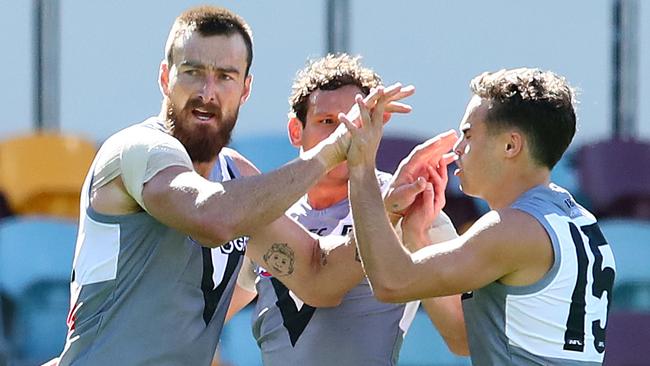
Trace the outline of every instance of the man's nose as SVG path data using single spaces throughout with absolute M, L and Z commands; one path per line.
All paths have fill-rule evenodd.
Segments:
M 217 89 L 217 85 L 215 81 L 212 77 L 208 77 L 204 83 L 201 91 L 199 95 L 203 103 L 207 103 L 214 102 L 216 99 Z

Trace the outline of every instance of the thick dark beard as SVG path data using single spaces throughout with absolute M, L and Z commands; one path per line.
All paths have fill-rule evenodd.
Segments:
M 183 121 L 170 101 L 166 101 L 167 113 L 165 124 L 169 130 L 171 134 L 181 142 L 187 151 L 192 161 L 199 163 L 209 162 L 215 159 L 223 147 L 227 146 L 231 140 L 232 131 L 238 117 L 238 109 L 236 109 L 232 115 L 225 116 L 219 108 L 211 108 L 210 111 L 214 113 L 216 118 L 219 122 L 219 128 L 215 130 L 209 126 L 204 126 L 198 125 L 192 130 L 188 128 L 188 122 Z M 191 113 L 192 109 L 202 105 L 189 101 L 186 106 L 187 113 Z

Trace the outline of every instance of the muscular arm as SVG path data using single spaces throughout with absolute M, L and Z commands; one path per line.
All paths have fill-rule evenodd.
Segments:
M 149 213 L 164 224 L 182 231 L 192 236 L 208 246 L 218 246 L 235 237 L 247 235 L 258 226 L 268 224 L 280 216 L 324 174 L 346 158 L 350 138 L 346 126 L 340 125 L 333 133 L 299 158 L 272 172 L 221 183 L 210 182 L 188 168 L 174 166 L 161 171 L 146 183 L 142 191 L 143 202 Z M 413 94 L 413 88 L 396 84 L 382 92 L 373 91 L 364 100 L 372 106 L 381 95 L 391 112 L 408 112 L 411 108 L 396 101 Z M 358 109 L 353 108 L 348 112 L 351 119 L 358 118 Z
M 351 171 L 351 197 L 357 242 L 366 273 L 377 297 L 387 302 L 402 302 L 418 299 L 458 294 L 479 288 L 498 280 L 505 283 L 519 285 L 532 283 L 541 278 L 552 262 L 552 252 L 550 240 L 541 226 L 534 218 L 518 210 L 510 209 L 490 212 L 480 219 L 463 235 L 457 239 L 426 247 L 414 253 L 408 252 L 393 234 L 388 222 L 371 214 L 382 205 L 377 185 L 366 177 L 369 172 L 365 170 Z M 522 245 L 521 232 L 527 232 L 527 241 Z
M 341 302 L 344 296 L 364 278 L 357 250 L 352 237 L 334 235 L 320 236 L 310 233 L 299 224 L 284 215 L 269 226 L 258 226 L 250 235 L 247 254 L 281 281 L 305 302 L 316 307 L 336 306 Z M 407 197 L 416 196 L 422 189 L 416 185 L 408 185 L 396 193 L 390 194 L 391 202 L 400 202 L 409 201 Z M 255 174 L 254 168 L 247 160 L 240 159 L 236 161 L 243 174 Z M 386 211 L 382 208 L 378 215 Z M 286 260 L 284 264 L 279 260 Z
M 371 113 L 363 100 L 356 98 L 363 123 L 358 127 L 342 116 L 338 116 L 350 130 L 352 141 L 348 153 L 348 164 L 350 171 L 350 197 L 355 228 L 355 235 L 365 270 L 376 296 L 382 300 L 390 302 L 402 302 L 418 299 L 458 294 L 480 288 L 494 281 L 512 285 L 526 285 L 536 282 L 547 272 L 554 259 L 550 239 L 539 222 L 524 212 L 509 208 L 490 212 L 477 221 L 466 233 L 459 238 L 423 248 L 412 254 L 401 243 L 392 229 L 387 217 L 374 214 L 384 206 L 377 183 L 373 181 L 376 153 L 383 128 L 380 102 Z M 453 131 L 438 135 L 416 148 L 428 147 L 429 159 L 439 170 L 443 170 L 447 160 L 445 153 L 449 151 L 457 139 Z M 426 189 L 434 194 L 434 210 L 442 204 L 446 182 L 441 173 L 436 173 L 433 169 L 431 185 Z M 522 232 L 527 234 L 524 242 L 521 236 Z
M 250 235 L 247 249 L 247 253 L 254 261 L 262 266 L 290 289 L 305 302 L 316 307 L 335 306 L 339 304 L 343 296 L 363 278 L 363 273 L 360 264 L 356 258 L 356 249 L 354 244 L 348 237 L 338 236 L 320 237 L 309 232 L 287 216 L 283 216 L 269 225 L 261 227 Z
M 208 181 L 195 172 L 183 167 L 168 167 L 157 174 L 143 187 L 143 199 L 149 213 L 163 223 L 187 233 L 208 246 L 217 246 L 235 237 L 246 235 L 257 226 L 267 224 L 277 218 L 329 169 L 345 157 L 341 154 L 332 150 L 339 148 L 330 140 L 322 146 L 321 153 L 301 157 L 276 170 L 267 174 L 244 177 L 236 180 L 219 183 Z
M 432 198 L 426 190 L 420 199 L 423 203 L 416 202 L 407 219 L 402 221 L 402 227 L 404 231 L 403 242 L 411 253 L 429 245 L 435 245 L 441 242 L 456 239 L 458 235 L 450 220 L 443 211 L 433 220 L 433 224 L 428 224 L 431 220 L 432 210 Z M 422 305 L 431 321 L 445 341 L 448 347 L 453 353 L 464 356 L 469 355 L 467 338 L 460 294 L 440 297 L 426 298 L 421 300 Z M 422 236 L 419 232 L 423 227 L 418 216 L 413 219 L 413 215 L 423 215 L 427 222 L 426 231 Z

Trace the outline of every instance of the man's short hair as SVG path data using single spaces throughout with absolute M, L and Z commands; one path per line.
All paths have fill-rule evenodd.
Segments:
M 174 50 L 179 39 L 189 37 L 195 31 L 204 36 L 223 35 L 230 36 L 234 34 L 240 34 L 245 42 L 247 49 L 247 60 L 246 75 L 248 75 L 252 63 L 253 55 L 253 38 L 252 31 L 244 19 L 235 13 L 223 7 L 209 6 L 199 6 L 187 10 L 178 16 L 175 20 L 166 43 L 165 51 L 167 63 L 173 65 Z
M 353 57 L 344 53 L 339 54 L 329 54 L 321 58 L 309 61 L 306 67 L 299 71 L 297 73 L 292 86 L 292 92 L 289 98 L 289 103 L 290 107 L 289 116 L 298 118 L 304 126 L 306 122 L 309 96 L 316 90 L 335 90 L 347 85 L 354 85 L 360 88 L 363 94 L 367 95 L 371 88 L 381 85 L 381 78 L 372 70 L 361 65 L 359 56 Z
M 528 68 L 520 68 L 480 74 L 469 83 L 472 93 L 488 101 L 489 105 L 486 122 L 490 133 L 497 133 L 508 127 L 514 127 L 522 131 L 531 149 L 532 158 L 538 163 L 551 169 L 560 159 L 572 140 L 576 130 L 575 97 L 575 91 L 564 78 L 552 72 Z

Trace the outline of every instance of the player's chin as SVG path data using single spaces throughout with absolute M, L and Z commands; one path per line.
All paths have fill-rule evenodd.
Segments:
M 472 197 L 479 197 L 478 193 L 476 192 L 472 189 L 472 185 L 467 182 L 463 182 L 462 178 L 459 185 L 459 189 L 466 195 Z

